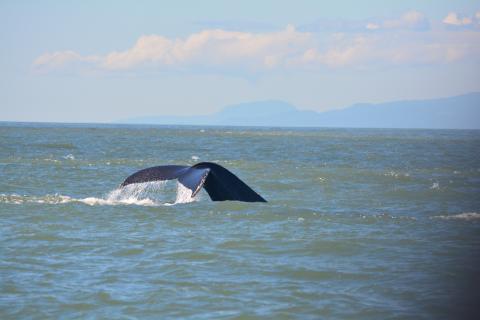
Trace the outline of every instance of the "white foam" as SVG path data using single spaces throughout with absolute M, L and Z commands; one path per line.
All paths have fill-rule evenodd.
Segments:
M 468 213 L 464 213 L 452 215 L 444 215 L 436 216 L 432 217 L 435 218 L 447 220 L 464 220 L 468 221 L 473 220 L 480 219 L 480 213 L 472 212 L 466 212 Z
M 10 204 L 26 204 L 30 203 L 45 204 L 50 204 L 83 203 L 91 206 L 100 205 L 130 205 L 153 206 L 162 205 L 162 203 L 158 203 L 150 199 L 138 199 L 134 197 L 129 197 L 116 199 L 116 200 L 93 197 L 82 198 L 78 199 L 62 195 L 48 195 L 41 197 L 31 196 L 23 195 L 25 196 L 13 195 L 8 195 L 0 194 L 0 202 Z
M 0 202 L 4 203 L 13 204 L 21 204 L 24 202 L 22 196 L 15 194 L 8 195 L 6 194 L 0 194 Z
M 43 158 L 44 161 L 49 162 L 59 163 L 60 161 L 56 159 L 45 158 L 44 160 Z
M 41 196 L 35 196 L 12 194 L 0 194 L 0 203 L 17 204 L 33 203 L 46 204 L 84 203 L 91 206 L 102 205 L 130 205 L 151 206 L 174 205 L 180 203 L 187 203 L 199 200 L 199 196 L 192 197 L 192 191 L 181 184 L 177 182 L 175 202 L 171 203 L 166 201 L 166 196 L 174 196 L 165 191 L 166 181 L 156 181 L 153 182 L 133 184 L 118 188 L 111 191 L 103 198 L 94 197 L 78 198 L 71 198 L 73 197 L 58 194 Z
M 438 182 L 434 182 L 430 188 L 430 189 L 435 190 L 441 189 L 440 188 L 440 184 Z
M 83 203 L 91 206 L 100 205 L 133 205 L 148 206 L 152 206 L 161 205 L 157 203 L 150 199 L 142 199 L 140 200 L 133 197 L 116 200 L 112 200 L 100 198 L 92 197 L 87 197 L 89 198 L 79 199 L 75 199 L 75 201 Z
M 390 171 L 386 173 L 385 172 L 384 176 L 390 176 L 395 178 L 399 178 L 404 177 L 406 178 L 411 176 L 410 175 L 409 173 L 404 173 L 392 171 Z
M 8 195 L 6 194 L 0 194 L 0 202 L 11 204 L 37 203 L 44 204 L 58 204 L 72 202 L 73 199 L 70 197 L 57 194 L 38 197 L 39 196 L 32 196 L 13 194 Z
M 68 160 L 75 160 L 75 158 L 73 154 L 68 154 L 62 157 L 65 159 Z

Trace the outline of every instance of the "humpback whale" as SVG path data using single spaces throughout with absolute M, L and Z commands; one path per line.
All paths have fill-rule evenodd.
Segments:
M 231 200 L 249 202 L 267 202 L 264 198 L 257 193 L 230 171 L 223 167 L 215 163 L 207 162 L 201 162 L 192 166 L 172 165 L 157 166 L 143 169 L 134 173 L 125 179 L 125 181 L 119 186 L 123 187 L 130 184 L 148 182 L 152 181 L 177 179 L 183 185 L 192 191 L 192 198 L 200 191 L 202 187 L 206 190 L 212 201 L 222 201 Z

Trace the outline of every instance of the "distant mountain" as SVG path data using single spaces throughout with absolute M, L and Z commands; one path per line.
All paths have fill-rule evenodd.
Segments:
M 121 123 L 150 124 L 159 124 L 212 125 L 255 126 L 341 127 L 364 128 L 411 128 L 480 129 L 480 93 L 472 93 L 448 98 L 391 102 L 376 104 L 356 104 L 343 109 L 321 112 L 299 110 L 286 102 L 273 100 L 244 103 L 225 107 L 222 111 L 210 115 L 200 116 L 169 116 L 136 118 L 120 121 Z

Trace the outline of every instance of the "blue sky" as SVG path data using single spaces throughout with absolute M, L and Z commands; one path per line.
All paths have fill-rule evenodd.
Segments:
M 284 100 L 304 109 L 320 111 L 343 107 L 359 102 L 379 102 L 395 100 L 444 97 L 480 90 L 480 3 L 476 1 L 255 1 L 77 1 L 0 1 L 0 16 L 3 26 L 0 30 L 0 120 L 23 121 L 105 122 L 132 117 L 154 115 L 199 115 L 217 111 L 226 105 L 257 100 L 275 99 Z

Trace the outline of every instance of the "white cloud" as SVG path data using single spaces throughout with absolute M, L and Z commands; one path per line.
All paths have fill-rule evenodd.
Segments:
M 371 21 L 366 24 L 366 28 L 369 30 L 402 30 L 423 31 L 429 29 L 429 22 L 423 13 L 413 10 L 405 13 L 398 18 L 378 20 L 376 21 Z
M 380 25 L 378 24 L 369 22 L 368 24 L 367 22 L 366 29 L 371 30 L 376 30 L 380 28 Z
M 420 30 L 424 30 L 428 28 L 429 24 L 424 14 L 418 11 L 413 10 L 403 14 L 400 18 L 396 19 L 387 20 L 383 21 L 382 26 L 387 29 L 403 29 Z
M 33 62 L 33 66 L 39 71 L 43 71 L 58 70 L 75 65 L 88 65 L 100 61 L 100 58 L 96 56 L 83 56 L 71 50 L 65 51 L 59 51 L 52 53 L 46 53 L 40 56 Z
M 457 32 L 457 33 L 433 31 L 428 33 L 404 32 L 396 33 L 393 37 L 391 34 L 379 33 L 372 34 L 368 33 L 360 35 L 356 34 L 336 34 L 329 39 L 327 47 L 322 50 L 315 48 L 306 50 L 296 61 L 295 65 L 313 66 L 322 65 L 333 68 L 344 67 L 365 67 L 377 65 L 406 65 L 451 63 L 457 61 L 468 59 L 478 59 L 480 55 L 480 34 L 476 32 Z
M 462 16 L 458 14 L 455 12 L 451 12 L 447 14 L 447 15 L 442 21 L 444 24 L 450 27 L 459 28 L 468 28 L 473 29 L 477 28 L 477 31 L 480 24 L 480 11 L 477 11 L 476 13 L 471 16 Z
M 253 73 L 279 69 L 309 68 L 314 70 L 326 66 L 331 68 L 388 64 L 393 65 L 427 63 L 447 63 L 464 59 L 478 59 L 480 55 L 480 33 L 467 30 L 461 30 L 454 33 L 447 30 L 423 29 L 430 24 L 422 13 L 415 11 L 410 11 L 395 19 L 389 19 L 376 23 L 370 22 L 365 25 L 362 33 L 334 33 L 330 36 L 320 33 L 300 32 L 291 25 L 276 32 L 241 32 L 218 29 L 201 31 L 182 38 L 171 38 L 160 35 L 145 35 L 140 37 L 131 48 L 121 51 L 115 51 L 102 56 L 84 56 L 71 50 L 44 54 L 36 59 L 33 64 L 35 68 L 42 70 L 55 70 L 73 68 L 88 68 L 103 72 L 127 70 L 136 70 L 144 68 L 159 70 L 184 70 L 191 71 L 200 70 L 218 73 L 225 72 Z M 468 24 L 472 22 L 451 13 L 442 22 L 452 24 L 459 23 Z M 382 28 L 385 32 L 375 32 Z M 415 32 L 419 30 L 426 32 Z
M 335 68 L 340 67 L 356 65 L 363 63 L 370 60 L 375 59 L 376 53 L 373 49 L 374 47 L 374 39 L 369 36 L 357 35 L 352 37 L 344 34 L 334 34 L 329 41 L 330 46 L 322 51 L 316 48 L 311 48 L 305 51 L 302 56 L 293 63 L 297 65 L 322 65 Z
M 81 55 L 75 52 L 71 51 L 64 51 L 62 52 L 46 53 L 37 58 L 34 62 L 34 65 L 39 66 L 44 66 L 48 65 L 54 67 L 61 67 L 65 65 L 70 62 L 83 59 Z
M 191 35 L 184 39 L 170 39 L 162 36 L 154 35 L 140 37 L 133 47 L 123 52 L 114 52 L 107 55 L 102 62 L 102 67 L 112 70 L 126 69 L 146 64 L 161 66 L 187 66 L 195 64 L 206 66 L 242 65 L 252 68 L 270 68 L 282 63 L 288 57 L 295 54 L 311 41 L 311 35 L 307 33 L 297 32 L 292 25 L 288 25 L 285 29 L 278 32 L 266 33 L 252 33 L 228 31 L 219 29 L 213 30 L 205 30 Z
M 464 25 L 463 21 L 456 15 L 458 14 L 454 12 L 450 12 L 443 20 L 442 22 L 446 24 L 451 25 L 459 26 Z

